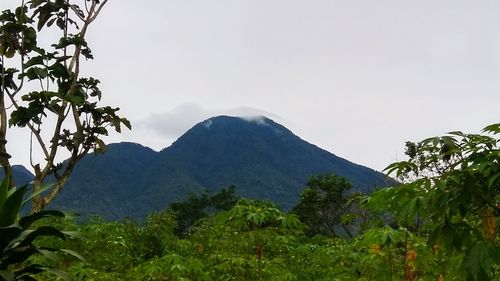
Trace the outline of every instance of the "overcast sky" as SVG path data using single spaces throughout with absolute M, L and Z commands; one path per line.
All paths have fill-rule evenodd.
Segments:
M 96 59 L 83 65 L 84 70 L 102 81 L 103 102 L 121 107 L 121 114 L 129 118 L 135 126 L 133 132 L 110 136 L 109 141 L 135 141 L 158 150 L 167 146 L 196 123 L 215 115 L 246 115 L 263 114 L 286 126 L 303 139 L 351 161 L 381 170 L 393 161 L 404 159 L 403 148 L 405 141 L 421 139 L 454 130 L 477 132 L 486 125 L 500 121 L 500 1 L 415 0 L 211 0 L 110 0 L 100 17 L 90 29 L 88 39 Z M 10 147 L 17 163 L 28 163 L 27 141 L 15 141 Z M 19 0 L 1 0 L 0 6 L 2 10 Z

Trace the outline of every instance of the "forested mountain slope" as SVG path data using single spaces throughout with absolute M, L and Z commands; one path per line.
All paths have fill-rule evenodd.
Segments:
M 76 168 L 67 185 L 53 206 L 77 211 L 83 215 L 95 214 L 112 219 L 118 219 L 126 217 L 141 219 L 151 211 L 166 208 L 170 203 L 181 200 L 190 192 L 197 192 L 206 189 L 212 193 L 230 185 L 235 185 L 239 194 L 244 197 L 273 200 L 285 209 L 293 208 L 309 176 L 322 173 L 334 173 L 349 179 L 357 191 L 366 192 L 378 186 L 387 185 L 387 179 L 384 175 L 369 168 L 350 162 L 301 139 L 286 128 L 269 119 L 262 117 L 247 119 L 236 117 L 218 116 L 199 123 L 189 130 L 170 146 L 158 152 L 134 143 L 110 144 L 105 154 L 91 154 L 84 158 Z

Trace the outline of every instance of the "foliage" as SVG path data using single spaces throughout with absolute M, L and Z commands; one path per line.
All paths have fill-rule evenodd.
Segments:
M 206 192 L 199 195 L 194 193 L 190 193 L 185 201 L 173 203 L 169 206 L 175 215 L 176 223 L 175 233 L 180 236 L 185 235 L 190 231 L 194 223 L 214 212 L 229 210 L 235 205 L 238 200 L 236 194 L 236 190 L 234 186 L 230 186 L 230 187 L 222 189 L 214 195 L 210 195 Z
M 140 226 L 129 221 L 117 222 L 106 222 L 99 220 L 92 220 L 78 227 L 87 239 L 75 248 L 85 253 L 88 263 L 74 262 L 66 269 L 78 280 L 301 280 L 400 280 L 404 275 L 413 277 L 405 280 L 437 280 L 445 268 L 448 280 L 463 280 L 457 267 L 457 259 L 427 245 L 427 240 L 417 236 L 403 228 L 397 229 L 388 226 L 372 228 L 364 233 L 349 240 L 325 236 L 308 237 L 304 235 L 305 226 L 295 215 L 283 213 L 271 203 L 242 199 L 230 210 L 210 215 L 199 222 L 190 234 L 181 239 L 173 234 L 174 219 L 169 212 L 157 214 L 156 222 Z M 151 243 L 152 237 L 163 237 L 164 248 L 152 255 L 151 249 L 157 249 L 157 243 Z
M 353 237 L 348 227 L 348 223 L 344 220 L 351 208 L 347 192 L 352 189 L 352 185 L 347 179 L 331 174 L 311 176 L 308 181 L 307 186 L 302 193 L 300 202 L 293 208 L 292 212 L 296 213 L 302 222 L 306 223 L 309 228 L 307 233 L 312 236 L 317 234 L 330 235 L 338 235 L 341 231 L 351 237 Z
M 94 265 L 94 269 L 103 272 L 123 272 L 134 265 L 151 258 L 161 256 L 171 245 L 174 237 L 173 232 L 173 216 L 169 213 L 155 213 L 150 216 L 146 225 L 143 228 L 133 221 L 115 222 L 109 222 L 103 221 L 97 218 L 93 218 L 80 228 L 80 232 L 84 239 L 71 246 L 85 257 L 88 263 Z M 100 253 L 98 256 L 94 253 Z
M 93 219 L 81 225 L 73 225 L 85 235 L 86 240 L 64 242 L 84 253 L 87 263 L 72 261 L 63 267 L 78 280 L 295 280 L 299 281 L 338 280 L 466 280 L 459 266 L 460 260 L 437 247 L 429 246 L 427 238 L 412 233 L 404 228 L 394 228 L 389 226 L 373 227 L 358 236 L 348 240 L 326 236 L 307 237 L 304 233 L 306 226 L 298 220 L 297 215 L 284 213 L 271 203 L 241 199 L 231 210 L 209 215 L 196 224 L 192 232 L 183 238 L 176 237 L 173 233 L 175 222 L 171 212 L 158 213 L 149 218 L 147 225 L 140 226 L 130 221 L 110 222 Z M 442 274 L 447 279 L 440 279 Z
M 500 142 L 500 124 L 494 124 L 483 129 L 483 134 L 467 134 L 460 132 L 452 132 L 444 136 L 429 138 L 417 143 L 408 142 L 406 146 L 409 160 L 392 164 L 386 169 L 388 173 L 393 173 L 404 182 L 401 186 L 379 190 L 365 201 L 366 205 L 383 212 L 391 212 L 397 221 L 417 233 L 421 233 L 429 238 L 429 245 L 439 247 L 451 255 L 459 258 L 460 269 L 467 276 L 467 280 L 493 280 L 498 277 L 498 265 L 500 261 L 500 246 L 498 234 L 498 223 L 500 212 Z
M 92 219 L 81 224 L 65 220 L 61 226 L 80 231 L 87 239 L 59 241 L 51 237 L 43 238 L 38 247 L 73 248 L 85 254 L 86 262 L 70 259 L 55 264 L 59 269 L 66 270 L 78 280 L 257 280 L 335 281 L 360 280 L 446 281 L 497 280 L 500 272 L 498 264 L 498 218 L 495 210 L 481 199 L 482 194 L 468 194 L 468 200 L 462 200 L 470 185 L 488 195 L 487 200 L 496 207 L 498 196 L 496 175 L 498 171 L 498 143 L 496 131 L 491 131 L 491 136 L 465 135 L 455 140 L 461 156 L 445 158 L 442 154 L 436 158 L 430 151 L 441 153 L 440 142 L 409 144 L 409 161 L 390 165 L 389 170 L 393 169 L 403 182 L 398 186 L 379 190 L 368 196 L 360 198 L 361 207 L 369 209 L 371 221 L 351 238 L 346 239 L 332 233 L 310 236 L 306 219 L 300 220 L 300 212 L 285 213 L 271 202 L 242 199 L 227 211 L 209 212 L 191 226 L 191 230 L 180 237 L 175 234 L 176 214 L 171 210 L 152 214 L 142 225 L 129 220 L 111 222 L 100 219 Z M 318 176 L 314 185 L 336 187 L 327 192 L 308 197 L 309 211 L 322 208 L 321 202 L 325 197 L 331 200 L 348 200 L 342 197 L 348 184 L 336 176 Z M 193 197 L 188 205 L 204 207 L 210 196 L 206 194 Z M 398 174 L 399 168 L 415 165 L 422 168 L 415 170 L 405 169 Z M 451 164 L 452 159 L 463 162 L 451 168 L 442 168 Z M 431 159 L 437 160 L 428 171 L 422 163 L 432 163 Z M 498 130 L 498 126 L 488 126 L 489 130 Z M 41 255 L 40 262 L 49 262 Z M 472 139 L 480 141 L 473 144 Z
M 85 38 L 90 27 L 108 0 L 84 0 L 84 8 L 68 1 L 42 1 L 21 1 L 21 5 L 15 9 L 2 11 L 0 18 L 0 163 L 12 184 L 12 169 L 6 147 L 6 134 L 9 127 L 14 126 L 28 129 L 31 136 L 30 154 L 35 177 L 32 189 L 39 194 L 34 198 L 32 210 L 39 211 L 49 204 L 62 189 L 77 162 L 91 150 L 104 152 L 105 146 L 102 137 L 108 135 L 109 126 L 120 133 L 122 124 L 130 129 L 129 121 L 117 115 L 118 108 L 107 106 L 99 106 L 102 94 L 98 86 L 100 81 L 92 77 L 82 77 L 80 72 L 82 58 L 93 59 L 93 55 Z M 42 194 L 38 193 L 43 183 L 50 176 L 56 179 L 55 185 L 49 192 Z M 41 42 L 40 37 L 49 36 L 58 32 L 61 38 L 46 48 Z M 33 162 L 34 144 L 38 146 L 45 162 L 38 163 Z M 70 157 L 63 163 L 58 163 L 60 149 L 66 149 Z M 10 117 L 7 124 L 7 116 L 10 112 Z
M 62 212 L 54 210 L 45 210 L 25 216 L 19 218 L 18 215 L 23 205 L 29 201 L 24 198 L 28 186 L 17 188 L 13 187 L 9 189 L 8 177 L 2 181 L 0 188 L 0 280 L 4 281 L 21 280 L 36 280 L 32 275 L 48 272 L 66 280 L 72 279 L 66 273 L 50 266 L 50 263 L 40 264 L 33 262 L 37 255 L 41 255 L 51 261 L 57 261 L 59 253 L 69 254 L 78 258 L 82 258 L 75 252 L 70 250 L 58 248 L 41 247 L 36 245 L 36 241 L 43 237 L 52 237 L 65 240 L 71 233 L 61 231 L 54 227 L 42 224 L 34 228 L 30 228 L 35 224 L 40 224 L 40 220 L 49 217 L 62 217 L 66 216 Z

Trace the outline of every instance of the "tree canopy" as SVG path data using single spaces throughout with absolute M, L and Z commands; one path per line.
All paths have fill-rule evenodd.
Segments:
M 53 177 L 56 181 L 54 188 L 45 194 L 34 197 L 33 210 L 40 210 L 50 203 L 62 189 L 77 162 L 90 151 L 104 151 L 105 147 L 103 137 L 107 135 L 110 127 L 120 133 L 122 125 L 131 128 L 128 120 L 117 115 L 118 108 L 100 105 L 102 94 L 99 88 L 100 81 L 93 77 L 85 77 L 81 75 L 84 60 L 93 60 L 93 54 L 86 38 L 91 26 L 108 0 L 86 0 L 80 5 L 75 1 L 63 1 L 34 0 L 21 2 L 19 7 L 2 11 L 0 15 L 0 163 L 12 186 L 15 184 L 12 178 L 12 168 L 9 160 L 11 156 L 7 150 L 7 130 L 13 126 L 27 129 L 27 137 L 31 139 L 29 149 L 31 165 L 35 175 L 33 186 L 34 192 L 39 191 L 44 180 Z M 60 34 L 60 39 L 47 46 L 42 43 L 41 37 L 45 36 L 49 38 L 52 34 Z M 34 156 L 36 151 L 41 153 L 43 162 Z M 60 155 L 63 148 L 68 153 Z
M 310 235 L 322 234 L 327 235 L 338 235 L 340 231 L 352 237 L 352 235 L 342 217 L 347 214 L 350 208 L 348 191 L 353 187 L 347 179 L 331 174 L 311 176 L 308 181 L 305 190 L 301 193 L 300 202 L 293 208 L 292 212 L 298 215 L 301 221 L 308 225 L 307 233 Z
M 467 274 L 467 280 L 494 280 L 494 271 L 500 261 L 500 246 L 498 236 L 498 220 L 500 213 L 500 124 L 494 124 L 484 128 L 481 134 L 469 134 L 457 131 L 438 137 L 432 137 L 417 143 L 406 142 L 406 153 L 410 159 L 389 165 L 386 169 L 387 173 L 394 174 L 403 182 L 400 186 L 380 190 L 365 199 L 365 205 L 381 212 L 390 212 L 401 225 L 417 234 L 424 234 L 429 240 L 429 244 L 443 249 L 459 259 L 459 267 Z

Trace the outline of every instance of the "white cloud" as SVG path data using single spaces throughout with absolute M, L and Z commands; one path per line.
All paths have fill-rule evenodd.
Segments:
M 269 125 L 266 121 L 266 117 L 261 115 L 259 116 L 245 116 L 239 117 L 242 119 L 248 122 L 252 122 L 256 123 L 260 125 Z
M 352 161 L 380 169 L 392 162 L 408 139 L 414 140 L 456 129 L 473 132 L 488 124 L 499 121 L 500 87 L 500 19 L 497 12 L 500 8 L 500 1 L 430 0 L 413 1 L 373 0 L 348 1 L 330 0 L 305 1 L 293 0 L 222 0 L 218 1 L 154 0 L 148 5 L 132 0 L 111 1 L 89 33 L 88 40 L 96 59 L 82 64 L 82 71 L 100 79 L 106 103 L 122 108 L 121 114 L 133 120 L 134 130 L 121 136 L 111 136 L 110 141 L 133 140 L 158 149 L 166 146 L 196 123 L 216 115 L 249 116 L 266 116 L 284 125 L 306 140 Z M 20 1 L 0 0 L 0 11 Z M 131 34 L 135 34 L 133 43 L 115 45 Z M 20 151 L 26 150 L 26 142 L 9 142 Z M 282 116 L 285 122 L 268 112 Z
M 210 128 L 213 122 L 210 118 L 209 120 L 205 121 L 203 124 L 207 129 L 211 129 Z
M 240 117 L 248 121 L 256 122 L 260 124 L 265 124 L 265 117 L 272 119 L 280 124 L 283 120 L 278 116 L 259 109 L 249 107 L 223 108 L 215 108 L 205 107 L 193 102 L 187 102 L 179 105 L 166 112 L 153 113 L 145 118 L 132 122 L 134 129 L 130 132 L 125 132 L 110 139 L 110 142 L 121 141 L 128 141 L 137 142 L 157 150 L 167 147 L 174 141 L 196 124 L 205 120 L 204 126 L 210 128 L 211 124 L 211 120 L 206 120 L 212 117 L 224 115 Z
M 136 122 L 136 126 L 140 129 L 145 129 L 165 138 L 169 139 L 178 137 L 194 125 L 202 121 L 211 115 L 210 110 L 208 110 L 195 103 L 184 103 L 174 108 L 170 111 L 161 113 L 154 113 L 147 117 Z

